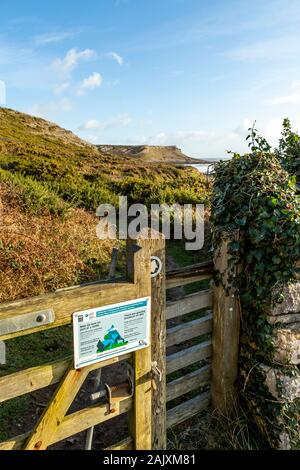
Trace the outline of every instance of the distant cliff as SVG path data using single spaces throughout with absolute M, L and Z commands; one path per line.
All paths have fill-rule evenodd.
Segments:
M 161 146 L 139 145 L 97 145 L 98 149 L 104 154 L 117 155 L 134 158 L 138 158 L 138 159 L 148 163 L 156 162 L 165 163 L 176 163 L 180 164 L 185 163 L 205 163 L 205 160 L 197 160 L 186 155 L 179 148 L 175 146 Z

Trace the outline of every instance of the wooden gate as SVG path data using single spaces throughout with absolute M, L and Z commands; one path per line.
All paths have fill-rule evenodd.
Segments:
M 164 268 L 158 276 L 151 279 L 151 255 L 158 256 L 165 265 L 165 240 L 160 236 L 155 239 L 141 239 L 127 243 L 127 277 L 114 282 L 95 283 L 60 290 L 52 294 L 12 302 L 0 305 L 0 340 L 8 341 L 16 337 L 35 333 L 45 330 L 71 324 L 73 312 L 139 298 L 151 295 L 151 347 L 132 353 L 122 355 L 78 370 L 73 369 L 73 357 L 0 377 L 0 403 L 55 384 L 59 384 L 44 412 L 32 430 L 25 434 L 0 443 L 0 450 L 27 449 L 43 450 L 51 445 L 122 414 L 129 413 L 131 436 L 113 445 L 109 449 L 166 449 L 167 429 L 182 422 L 209 407 L 211 375 L 213 305 L 213 291 L 210 282 L 213 272 L 213 266 L 211 262 L 176 269 L 166 274 Z M 69 409 L 89 373 L 97 369 L 124 361 L 130 361 L 134 370 L 134 393 L 133 398 L 124 388 L 112 410 L 108 403 L 96 404 L 68 414 Z M 187 292 L 181 299 L 166 302 L 166 292 L 171 289 L 190 285 L 196 286 L 191 293 Z M 55 315 L 47 324 L 39 323 L 40 312 L 52 309 Z M 24 329 L 24 321 L 28 317 L 28 327 Z
M 5 450 L 13 449 L 36 450 L 45 449 L 52 444 L 128 411 L 130 416 L 133 446 L 136 449 L 151 449 L 151 346 L 130 354 L 126 354 L 76 370 L 74 369 L 73 358 L 25 370 L 0 378 L 0 403 L 58 382 L 58 387 L 41 417 L 30 432 L 0 444 L 0 449 Z M 146 240 L 139 240 L 139 246 L 133 243 L 128 244 L 127 279 L 117 282 L 105 282 L 64 289 L 51 294 L 0 305 L 0 340 L 10 340 L 16 337 L 70 324 L 74 311 L 84 310 L 143 297 L 151 296 L 150 245 Z M 134 396 L 130 397 L 126 390 L 119 396 L 112 411 L 108 404 L 91 406 L 70 414 L 67 413 L 78 392 L 91 371 L 125 360 L 132 360 L 134 372 Z M 48 318 L 43 312 L 54 311 L 54 318 Z

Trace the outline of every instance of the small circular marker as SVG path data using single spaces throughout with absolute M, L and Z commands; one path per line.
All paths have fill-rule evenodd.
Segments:
M 162 269 L 162 262 L 159 258 L 155 256 L 151 256 L 151 278 L 152 278 L 156 277 L 161 271 Z

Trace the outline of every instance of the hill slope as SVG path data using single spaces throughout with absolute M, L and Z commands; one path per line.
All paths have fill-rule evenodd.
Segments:
M 7 300 L 34 295 L 84 281 L 103 277 L 109 261 L 112 246 L 117 243 L 111 240 L 101 242 L 96 236 L 96 225 L 98 221 L 95 215 L 96 208 L 102 203 L 110 203 L 118 207 L 118 195 L 128 195 L 129 203 L 138 202 L 148 205 L 152 203 L 189 203 L 204 202 L 207 198 L 207 181 L 197 170 L 158 163 L 153 165 L 130 156 L 103 152 L 53 123 L 8 109 L 0 108 L 0 209 L 3 223 L 0 230 L 0 302 Z

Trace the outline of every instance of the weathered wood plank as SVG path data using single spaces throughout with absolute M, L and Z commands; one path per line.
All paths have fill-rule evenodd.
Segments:
M 89 407 L 66 416 L 61 424 L 58 428 L 56 433 L 52 440 L 51 444 L 58 442 L 80 432 L 109 420 L 132 409 L 132 405 L 133 401 L 132 398 L 126 398 L 116 404 L 114 413 L 110 415 L 108 404 L 96 405 Z
M 166 273 L 166 288 L 168 289 L 176 287 L 181 286 L 195 282 L 205 279 L 211 279 L 213 272 L 213 263 L 211 261 L 203 263 L 200 263 L 185 267 L 177 268 Z
M 175 353 L 167 357 L 167 374 L 169 374 L 188 366 L 201 360 L 207 359 L 211 356 L 212 350 L 212 345 L 211 341 L 206 341 L 201 343 L 183 350 Z
M 7 400 L 23 395 L 59 382 L 72 362 L 72 356 L 62 361 L 56 361 L 51 364 L 44 365 L 20 371 L 0 378 L 0 403 Z
M 56 434 L 58 434 L 60 425 L 63 421 L 66 413 L 72 403 L 90 371 L 89 367 L 76 370 L 71 365 L 44 412 L 38 421 L 31 435 L 25 445 L 24 450 L 45 450 L 50 444 Z
M 92 406 L 71 414 L 64 418 L 58 427 L 57 432 L 49 441 L 49 445 L 53 444 L 74 435 L 91 427 L 100 424 L 128 411 L 132 408 L 132 398 L 126 398 L 116 404 L 115 411 L 113 414 L 108 413 L 108 404 L 96 405 Z M 13 438 L 4 442 L 0 443 L 0 450 L 19 450 L 23 448 L 27 439 L 32 433 L 32 431 Z
M 167 427 L 170 428 L 178 424 L 196 416 L 200 412 L 204 410 L 209 407 L 210 401 L 210 392 L 206 392 L 200 395 L 199 395 L 192 399 L 188 400 L 177 406 L 167 411 Z
M 109 283 L 105 282 L 71 289 L 41 296 L 4 303 L 0 305 L 0 320 L 10 318 L 28 313 L 52 309 L 55 315 L 55 321 L 51 324 L 39 326 L 39 322 L 36 327 L 13 333 L 5 334 L 0 334 L 0 340 L 5 340 L 60 326 L 71 323 L 72 319 L 72 314 L 77 311 L 98 307 L 133 299 L 137 297 L 136 293 L 137 289 L 136 285 L 127 282 L 119 283 Z
M 181 299 L 177 301 L 167 302 L 167 320 L 182 316 L 187 314 L 198 310 L 204 308 L 212 307 L 212 290 L 206 290 L 202 291 L 192 294 L 188 295 Z
M 211 376 L 211 365 L 206 365 L 201 368 L 188 374 L 184 375 L 184 376 L 172 381 L 167 384 L 167 402 L 171 401 L 202 386 L 206 385 L 210 382 Z
M 233 410 L 237 395 L 238 362 L 239 348 L 240 318 L 241 315 L 239 299 L 235 294 L 228 284 L 228 276 L 237 274 L 239 268 L 230 266 L 228 251 L 228 246 L 231 241 L 238 239 L 238 233 L 225 235 L 221 245 L 214 255 L 216 271 L 221 275 L 222 281 L 213 287 L 214 296 L 213 301 L 214 305 L 213 324 L 213 351 L 212 374 L 212 402 L 213 408 L 223 415 L 229 414 Z
M 178 325 L 168 329 L 167 334 L 166 346 L 169 347 L 173 345 L 178 344 L 197 337 L 212 331 L 212 313 L 209 314 L 195 320 Z
M 12 438 L 6 441 L 0 442 L 0 451 L 19 450 L 21 450 L 25 444 L 26 441 L 30 435 L 30 431 L 21 435 Z
M 135 382 L 134 405 L 130 418 L 130 425 L 133 437 L 134 445 L 134 450 L 150 450 L 152 446 L 152 412 L 151 367 L 151 344 L 146 348 L 135 352 L 133 362 L 135 374 Z M 137 287 L 137 296 L 142 297 L 151 296 L 151 251 L 148 236 L 148 231 L 142 231 L 137 241 L 128 240 L 127 245 L 127 276 Z M 140 249 L 136 250 L 137 244 Z
M 156 364 L 156 372 L 159 371 L 160 375 L 152 371 L 152 449 L 157 450 L 163 450 L 167 448 L 166 427 L 166 298 L 165 275 L 165 240 L 163 234 L 157 234 L 157 238 L 153 238 L 150 242 L 151 256 L 156 256 L 162 261 L 162 269 L 160 273 L 151 280 L 151 331 L 152 343 L 151 348 L 152 360 L 152 364 Z
M 57 383 L 60 381 L 73 361 L 73 357 L 70 357 L 60 361 L 56 361 L 50 364 L 35 367 L 4 376 L 0 378 L 0 403 L 7 400 L 14 398 Z M 132 358 L 132 352 L 118 357 L 108 359 L 100 363 L 94 364 L 91 370 L 95 370 L 101 368 Z
M 109 447 L 104 449 L 105 451 L 110 450 L 110 451 L 123 450 L 133 450 L 133 439 L 130 437 L 128 437 L 117 443 Z

